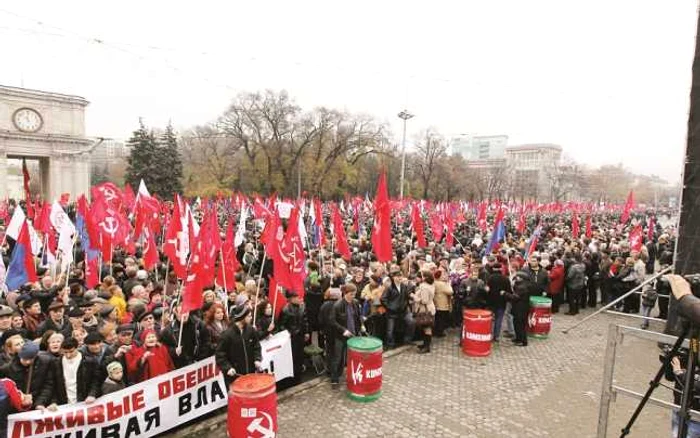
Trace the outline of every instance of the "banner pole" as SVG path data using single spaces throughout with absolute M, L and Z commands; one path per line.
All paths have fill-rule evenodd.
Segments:
M 266 252 L 263 252 L 263 257 L 260 269 L 259 277 L 257 283 L 256 293 L 254 302 L 253 313 L 253 326 L 255 326 L 256 319 L 259 294 L 263 271 L 266 259 Z

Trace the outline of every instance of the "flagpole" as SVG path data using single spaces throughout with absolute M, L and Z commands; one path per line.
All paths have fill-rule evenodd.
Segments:
M 276 314 L 277 300 L 278 296 L 279 286 L 276 285 L 275 292 L 274 290 L 275 296 L 273 302 L 273 310 L 272 314 L 273 320 L 273 322 L 275 317 L 276 319 Z
M 257 308 L 258 304 L 259 294 L 263 271 L 266 259 L 266 252 L 264 252 L 262 261 L 260 269 L 259 277 L 257 283 L 256 293 L 254 301 L 253 316 L 253 326 L 255 327 L 256 318 L 257 314 Z

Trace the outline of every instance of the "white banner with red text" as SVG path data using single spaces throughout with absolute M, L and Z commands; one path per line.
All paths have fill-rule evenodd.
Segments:
M 149 437 L 162 433 L 228 404 L 228 398 L 223 376 L 216 366 L 215 358 L 211 357 L 196 363 L 101 397 L 91 404 L 80 403 L 59 406 L 57 411 L 33 411 L 9 415 L 8 420 L 8 437 L 17 438 L 61 437 L 80 438 L 111 438 Z

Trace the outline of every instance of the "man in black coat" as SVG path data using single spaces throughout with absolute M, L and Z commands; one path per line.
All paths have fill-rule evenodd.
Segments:
M 61 349 L 61 356 L 54 359 L 55 372 L 54 377 L 54 399 L 57 404 L 62 405 L 70 403 L 82 402 L 91 403 L 98 397 L 102 382 L 99 379 L 99 365 L 94 358 L 82 355 L 78 348 L 78 341 L 73 338 L 64 339 Z
M 49 317 L 42 323 L 39 326 L 36 333 L 37 337 L 41 337 L 47 330 L 53 330 L 54 332 L 63 334 L 65 339 L 71 337 L 72 329 L 67 317 L 65 317 L 65 307 L 62 301 L 53 301 L 48 308 L 48 313 Z
M 343 369 L 347 346 L 346 344 L 348 339 L 366 331 L 362 324 L 360 316 L 360 308 L 359 304 L 355 299 L 356 290 L 354 284 L 346 284 L 340 289 L 343 294 L 343 298 L 337 301 L 333 306 L 330 319 L 333 330 L 334 343 L 333 354 L 331 361 L 331 382 L 332 388 L 337 389 L 339 384 L 339 378 L 342 373 Z
M 286 295 L 288 303 L 282 311 L 280 319 L 280 329 L 289 331 L 291 341 L 294 371 L 294 379 L 299 383 L 304 367 L 304 351 L 305 343 L 310 339 L 304 305 L 296 291 L 288 291 Z
M 24 345 L 20 353 L 16 356 L 8 363 L 0 368 L 0 377 L 9 378 L 15 382 L 19 390 L 32 395 L 33 403 L 32 405 L 33 409 L 43 409 L 51 403 L 53 396 L 54 381 L 53 380 L 53 367 L 52 358 L 47 355 L 39 355 L 39 347 L 36 343 L 27 341 Z
M 493 332 L 493 341 L 498 343 L 500 336 L 502 323 L 505 313 L 507 302 L 505 297 L 513 293 L 512 291 L 510 279 L 505 276 L 501 273 L 500 269 L 496 269 L 494 273 L 489 277 L 486 289 L 488 292 L 487 301 L 489 309 L 493 312 L 494 323 Z M 478 271 L 473 271 L 472 276 L 470 279 L 473 283 L 475 276 L 477 281 L 482 281 L 478 279 Z M 477 283 L 471 287 L 479 287 Z M 460 332 L 460 340 L 461 338 L 461 330 Z
M 202 359 L 209 357 L 212 353 L 209 349 L 209 332 L 203 322 L 193 315 L 181 311 L 181 305 L 175 307 L 175 314 L 176 318 L 166 327 L 161 331 L 161 342 L 168 347 L 176 368 L 181 368 Z M 182 342 L 178 348 L 178 339 L 180 335 L 181 325 L 182 327 Z
M 408 311 L 409 297 L 413 290 L 412 284 L 405 278 L 400 269 L 395 269 L 390 274 L 390 285 L 385 290 L 380 300 L 382 305 L 387 309 L 386 318 L 386 345 L 388 349 L 395 347 L 394 332 L 398 321 L 403 321 L 404 327 L 404 344 L 412 342 L 415 330 L 415 322 L 412 312 Z
M 531 292 L 536 289 L 530 276 L 524 269 L 516 273 L 512 289 L 512 293 L 506 295 L 508 299 L 512 304 L 511 310 L 512 314 L 515 334 L 514 343 L 520 346 L 527 346 L 528 343 L 526 330 L 527 322 L 527 318 L 529 310 L 529 299 Z
M 224 375 L 227 387 L 239 376 L 255 372 L 261 368 L 262 352 L 257 332 L 252 325 L 252 315 L 249 308 L 244 304 L 233 309 L 233 324 L 222 333 L 215 354 L 217 364 Z

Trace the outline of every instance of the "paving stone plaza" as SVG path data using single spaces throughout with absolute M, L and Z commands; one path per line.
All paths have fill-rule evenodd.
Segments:
M 453 336 L 437 340 L 432 354 L 418 355 L 413 349 L 386 359 L 384 366 L 384 392 L 378 401 L 365 404 L 349 401 L 343 389 L 333 392 L 327 382 L 282 402 L 279 407 L 279 437 L 480 437 L 594 437 L 596 433 L 603 366 L 608 326 L 612 322 L 636 326 L 638 320 L 602 315 L 566 335 L 560 331 L 573 322 L 587 315 L 590 311 L 575 317 L 556 315 L 553 330 L 548 340 L 532 340 L 527 348 L 512 346 L 509 340 L 502 341 L 488 358 L 467 358 L 462 355 Z M 658 350 L 654 343 L 642 339 L 626 338 L 618 354 L 615 377 L 617 383 L 643 393 L 658 367 Z M 670 412 L 648 405 L 630 436 L 647 437 L 670 436 Z M 608 436 L 617 436 L 637 404 L 630 399 L 619 396 L 611 409 Z M 670 391 L 660 388 L 655 396 L 670 401 Z

